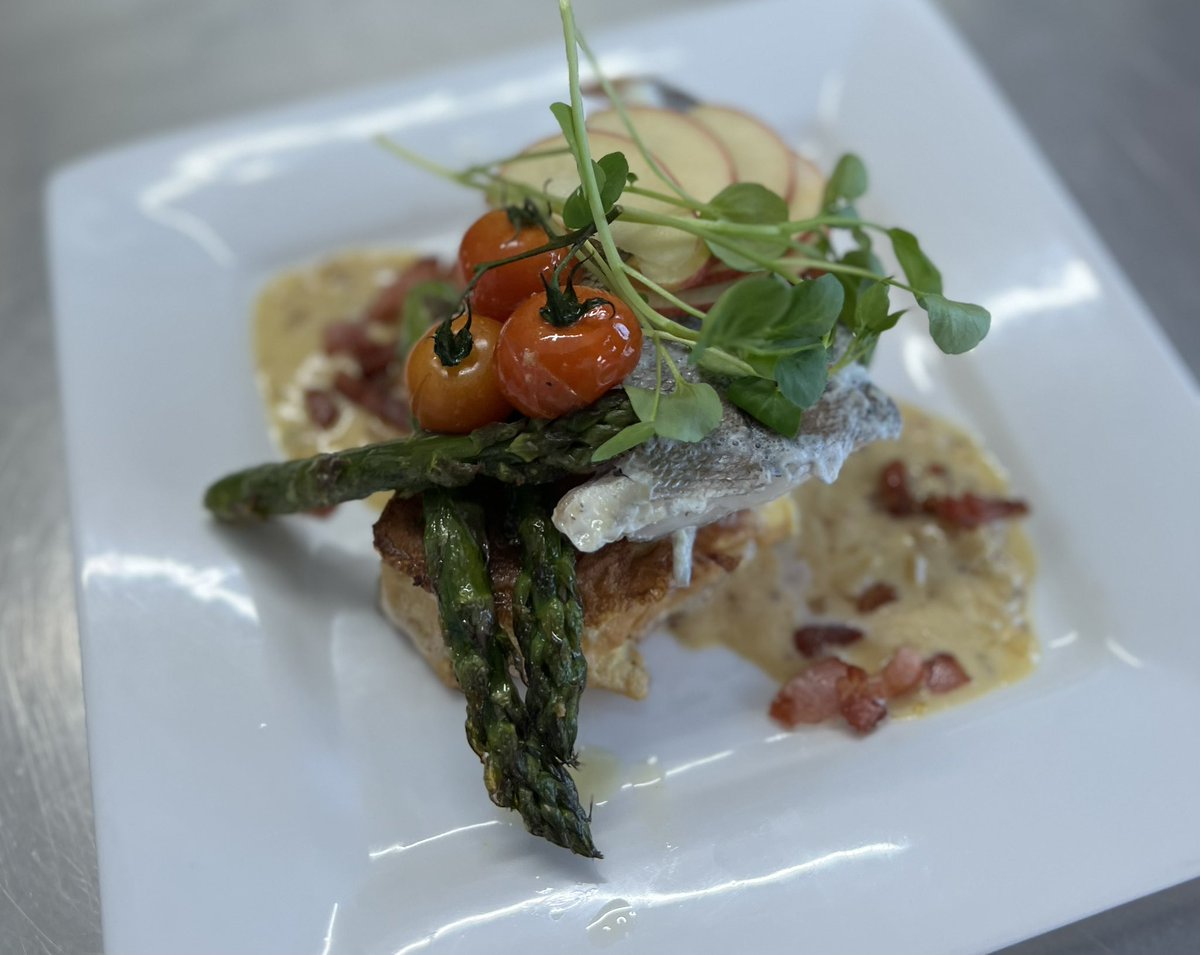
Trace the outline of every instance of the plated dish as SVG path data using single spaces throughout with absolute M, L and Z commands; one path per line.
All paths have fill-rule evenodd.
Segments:
M 430 240 L 449 213 L 469 221 L 473 206 L 360 151 L 371 132 L 397 132 L 400 91 L 384 91 L 176 138 L 82 165 L 58 181 L 51 206 L 71 464 L 79 532 L 85 667 L 108 945 L 115 948 L 205 947 L 248 951 L 323 945 L 342 952 L 500 943 L 511 933 L 533 950 L 562 948 L 563 932 L 625 931 L 632 949 L 694 939 L 700 949 L 734 945 L 749 921 L 769 910 L 816 949 L 929 947 L 928 928 L 902 916 L 916 893 L 955 912 L 938 937 L 949 948 L 982 950 L 1191 874 L 1195 777 L 1152 742 L 1183 717 L 1180 689 L 1195 679 L 1196 659 L 1156 609 L 1190 599 L 1174 576 L 1196 556 L 1156 511 L 1114 525 L 1102 499 L 1053 493 L 1039 474 L 1087 489 L 1092 462 L 1078 450 L 1089 421 L 1140 422 L 1130 441 L 1146 461 L 1156 453 L 1141 410 L 1159 402 L 1194 408 L 1194 397 L 1147 321 L 952 42 L 919 5 L 883 6 L 869 22 L 829 7 L 803 13 L 835 18 L 847 47 L 799 70 L 797 89 L 839 85 L 837 126 L 824 127 L 816 97 L 770 96 L 760 110 L 799 144 L 807 140 L 825 162 L 849 145 L 872 158 L 881 215 L 915 224 L 957 283 L 975 289 L 998 320 L 986 352 L 953 373 L 906 334 L 877 360 L 879 381 L 984 433 L 1038 507 L 1044 575 L 1035 614 L 1048 651 L 1038 674 L 996 697 L 850 745 L 838 731 L 764 738 L 761 703 L 774 681 L 727 658 L 653 643 L 650 670 L 688 675 L 683 683 L 659 683 L 645 704 L 585 701 L 586 747 L 614 754 L 616 773 L 596 812 L 610 834 L 597 878 L 530 849 L 527 835 L 496 820 L 472 769 L 445 764 L 435 755 L 461 746 L 458 727 L 442 732 L 433 716 L 415 728 L 406 713 L 451 714 L 462 705 L 426 678 L 395 684 L 406 652 L 370 608 L 375 562 L 361 547 L 369 516 L 270 530 L 253 544 L 174 516 L 216 469 L 267 457 L 243 322 L 263 278 L 307 253 L 315 258 L 364 236 L 411 248 Z M 678 85 L 715 99 L 710 67 L 686 59 L 743 21 L 729 12 L 675 22 L 667 50 L 648 50 Z M 937 104 L 944 115 L 975 117 L 975 135 L 936 158 L 891 122 L 890 93 Z M 1102 378 L 1075 376 L 1068 401 L 1051 368 L 1071 357 L 1119 354 L 1147 369 L 1146 392 L 1115 397 Z M 900 35 L 930 53 L 900 91 L 856 73 Z M 988 178 L 1031 197 L 1018 222 L 953 170 L 986 146 Z M 182 367 L 142 369 L 137 388 L 113 389 L 113 373 L 151 345 L 187 359 Z M 172 433 L 171 424 L 206 401 L 222 410 L 152 456 L 139 435 Z M 414 196 L 412 218 L 398 233 L 377 199 L 386 188 Z M 720 77 L 725 100 L 754 104 L 766 75 Z M 454 142 L 449 125 L 411 120 L 403 128 L 415 147 Z M 957 212 L 952 221 L 919 219 L 932 175 Z M 484 76 L 469 69 L 437 80 L 472 103 Z M 306 208 L 298 237 L 265 227 L 285 208 Z M 496 135 L 549 98 L 541 91 L 494 120 Z M 334 169 L 347 189 L 326 200 L 316 187 Z M 1095 593 L 1115 569 L 1140 586 Z M 981 224 L 969 249 L 956 240 L 964 217 Z M 1136 553 L 1163 557 L 1152 579 L 1140 573 Z M 978 886 L 1002 887 L 1012 906 L 1002 912 Z M 247 156 L 276 175 L 239 180 Z M 867 904 L 880 914 L 879 932 L 851 915 Z M 1183 479 L 1177 462 L 1161 469 L 1167 494 Z M 1119 868 L 1098 864 L 1099 845 L 1123 859 Z M 662 729 L 652 746 L 636 730 L 647 721 Z M 524 59 L 534 78 L 558 59 Z M 1062 327 L 1088 329 L 1064 352 Z M 311 644 L 294 636 L 315 624 L 326 637 Z M 604 42 L 636 49 L 638 33 Z M 448 900 L 437 885 L 471 885 Z M 379 762 L 378 746 L 391 745 L 397 759 Z M 789 5 L 762 9 L 787 23 Z M 866 784 L 887 777 L 886 800 Z
M 1026 502 L 998 495 L 1005 483 L 974 442 L 934 417 L 910 409 L 904 436 L 897 407 L 867 376 L 881 338 L 905 316 L 890 294 L 908 292 L 941 353 L 960 355 L 980 344 L 991 323 L 985 308 L 945 297 L 943 276 L 912 233 L 859 214 L 869 177 L 862 159 L 845 153 L 826 177 L 762 121 L 739 109 L 697 102 L 653 79 L 678 102 L 664 107 L 631 101 L 603 71 L 578 29 L 570 0 L 560 0 L 570 100 L 548 105 L 562 131 L 510 155 L 452 170 L 385 137 L 379 143 L 417 167 L 488 197 L 493 206 L 465 229 L 453 264 L 428 257 L 345 256 L 275 281 L 259 296 L 254 335 L 260 382 L 272 426 L 297 458 L 236 471 L 209 486 L 203 504 L 220 522 L 248 523 L 392 493 L 373 534 L 383 565 L 381 604 L 442 680 L 466 697 L 466 734 L 493 804 L 516 811 L 530 833 L 587 858 L 602 858 L 574 775 L 591 769 L 577 750 L 580 699 L 589 685 L 645 696 L 647 677 L 636 643 L 661 624 L 788 673 L 769 714 L 788 729 L 839 717 L 860 734 L 873 730 L 896 704 L 913 714 L 1028 673 L 1036 653 L 1025 604 L 1033 562 L 1018 556 L 1016 531 L 993 526 L 1027 515 Z M 844 467 L 870 447 L 870 464 L 857 462 L 829 503 L 799 489 L 809 481 L 837 482 Z M 579 62 L 587 55 L 603 105 L 586 105 Z M 885 246 L 900 264 L 891 269 L 879 258 Z

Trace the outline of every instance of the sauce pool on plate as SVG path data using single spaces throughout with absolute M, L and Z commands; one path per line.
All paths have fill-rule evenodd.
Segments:
M 961 429 L 914 407 L 904 407 L 901 438 L 872 445 L 851 456 L 834 485 L 811 480 L 792 493 L 799 527 L 795 537 L 764 551 L 672 619 L 671 628 L 684 643 L 693 646 L 725 645 L 783 683 L 826 655 L 834 656 L 869 673 L 879 673 L 901 648 L 910 648 L 927 660 L 939 654 L 952 654 L 970 680 L 950 693 L 923 688 L 896 698 L 888 708 L 893 715 L 912 715 L 978 695 L 1028 675 L 1039 653 L 1029 620 L 1028 595 L 1034 572 L 1033 554 L 1024 531 L 1010 520 L 994 520 L 974 528 L 954 527 L 925 511 L 899 516 L 889 511 L 881 497 L 882 474 L 894 462 L 903 461 L 914 500 L 957 498 L 965 493 L 996 500 L 1007 493 L 1007 482 L 986 451 Z
M 1035 569 L 1032 552 L 1023 530 L 1012 521 L 984 519 L 978 526 L 956 526 L 938 509 L 901 513 L 885 499 L 884 473 L 903 474 L 903 493 L 913 502 L 956 501 L 973 494 L 986 503 L 1002 500 L 1009 487 L 988 453 L 961 429 L 912 406 L 903 408 L 904 428 L 899 440 L 874 443 L 850 457 L 834 485 L 811 479 L 790 495 L 797 534 L 761 553 L 671 617 L 670 627 L 684 643 L 695 647 L 725 645 L 783 683 L 829 656 L 878 675 L 901 649 L 926 661 L 948 654 L 969 679 L 945 693 L 926 685 L 888 701 L 892 715 L 913 715 L 973 697 L 1028 675 L 1039 653 L 1029 622 L 1027 600 Z M 388 360 L 398 338 L 397 324 L 378 308 L 408 275 L 446 278 L 446 273 L 409 253 L 352 252 L 276 277 L 263 289 L 256 306 L 254 343 L 258 380 L 273 437 L 286 456 L 296 458 L 398 437 L 408 432 L 400 362 Z M 381 508 L 387 495 L 376 495 L 372 503 Z M 388 401 L 389 416 L 380 415 L 381 401 Z

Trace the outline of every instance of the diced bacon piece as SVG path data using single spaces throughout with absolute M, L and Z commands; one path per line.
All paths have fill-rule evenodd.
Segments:
M 911 515 L 919 511 L 919 503 L 913 496 L 909 488 L 907 467 L 902 460 L 894 460 L 885 466 L 881 474 L 879 494 L 881 504 L 888 514 L 898 517 Z
M 351 401 L 361 403 L 368 388 L 368 383 L 361 378 L 344 372 L 338 372 L 335 378 L 334 387 L 338 392 Z
M 325 327 L 323 331 L 323 348 L 328 355 L 349 354 L 353 355 L 356 350 L 369 341 L 365 326 L 358 322 L 349 321 L 333 323 Z
M 943 652 L 934 655 L 925 662 L 925 684 L 931 693 L 946 693 L 970 682 L 970 678 L 962 666 L 952 654 Z
M 354 360 L 358 365 L 365 379 L 381 373 L 387 368 L 394 358 L 396 353 L 396 347 L 394 343 L 388 342 L 380 342 L 368 340 L 356 347 L 351 353 Z
M 887 704 L 881 679 L 869 677 L 865 670 L 856 666 L 848 666 L 846 674 L 837 681 L 838 710 L 853 729 L 860 733 L 870 732 L 887 714 Z
M 816 662 L 786 682 L 780 689 L 771 704 L 769 712 L 772 718 L 789 728 L 802 724 L 814 724 L 819 723 L 837 714 L 839 710 L 838 682 L 845 676 L 849 669 L 848 665 L 833 657 Z
M 1029 506 L 1024 500 L 985 497 L 971 493 L 965 493 L 958 496 L 932 496 L 923 500 L 922 509 L 943 524 L 954 529 L 974 529 L 993 521 L 1028 515 Z
M 387 324 L 395 324 L 401 319 L 404 303 L 410 291 L 419 283 L 431 280 L 452 281 L 454 274 L 454 266 L 443 266 L 436 258 L 428 257 L 418 260 L 403 271 L 388 285 L 381 290 L 365 311 L 364 318 L 367 322 L 377 322 Z
M 406 401 L 395 392 L 393 385 L 387 378 L 378 377 L 364 382 L 363 392 L 358 402 L 366 410 L 398 430 L 405 431 L 410 430 L 410 422 L 409 407 Z
M 898 599 L 897 591 L 893 586 L 885 582 L 880 581 L 870 585 L 860 593 L 856 599 L 856 609 L 861 613 L 869 613 L 881 607 Z
M 323 331 L 323 348 L 328 355 L 346 354 L 360 367 L 364 378 L 380 373 L 389 365 L 395 356 L 396 345 L 389 341 L 377 341 L 370 336 L 365 325 L 359 322 L 341 322 L 328 325 Z
M 885 665 L 881 673 L 881 678 L 885 692 L 888 697 L 894 697 L 906 694 L 918 688 L 925 677 L 925 663 L 917 650 L 907 646 L 901 646 Z
M 819 623 L 806 625 L 797 629 L 793 635 L 794 645 L 799 652 L 809 658 L 823 655 L 826 648 L 830 646 L 847 646 L 863 638 L 863 630 L 848 625 L 835 623 Z
M 304 392 L 304 404 L 308 418 L 317 428 L 328 429 L 339 419 L 339 409 L 333 396 L 328 390 L 309 389 Z

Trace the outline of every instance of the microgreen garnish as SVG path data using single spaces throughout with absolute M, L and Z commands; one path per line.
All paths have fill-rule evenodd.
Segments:
M 784 396 L 775 382 L 758 377 L 741 377 L 731 381 L 725 392 L 731 402 L 767 426 L 789 438 L 794 438 L 798 432 L 804 413 L 801 408 Z
M 704 218 L 735 223 L 769 225 L 777 228 L 761 237 L 746 237 L 732 245 L 715 237 L 705 239 L 709 250 L 724 263 L 739 271 L 752 272 L 758 270 L 757 262 L 781 257 L 789 249 L 789 237 L 778 233 L 778 226 L 788 220 L 788 206 L 784 199 L 760 184 L 747 182 L 730 184 L 711 200 L 702 214 Z M 753 250 L 754 259 L 746 258 L 745 249 Z
M 895 325 L 904 311 L 892 308 L 889 293 L 894 286 L 910 293 L 928 317 L 931 339 L 945 353 L 958 354 L 974 347 L 986 335 L 991 319 L 984 308 L 946 298 L 941 274 L 912 233 L 863 219 L 855 204 L 866 194 L 869 182 L 865 163 L 851 152 L 839 158 L 826 184 L 819 215 L 789 222 L 786 200 L 757 183 L 734 183 L 711 197 L 690 195 L 662 171 L 642 140 L 614 84 L 607 80 L 576 26 L 570 0 L 559 0 L 568 69 L 569 102 L 550 106 L 562 132 L 564 145 L 538 149 L 459 171 L 447 169 L 386 139 L 385 147 L 433 173 L 490 195 L 529 199 L 559 218 L 567 232 L 525 255 L 567 247 L 574 267 L 581 261 L 634 312 L 658 353 L 656 388 L 625 387 L 638 419 L 595 451 L 596 462 L 620 454 L 656 435 L 680 441 L 699 441 L 721 421 L 719 387 L 730 402 L 782 434 L 795 436 L 805 410 L 820 398 L 829 376 L 852 362 L 869 361 L 880 335 Z M 662 227 L 698 237 L 716 259 L 742 274 L 706 312 L 655 281 L 618 245 L 612 223 Z M 600 85 L 624 123 L 635 148 L 668 191 L 638 183 L 623 152 L 611 152 L 593 161 L 585 117 L 579 66 L 580 49 L 591 60 Z M 573 156 L 578 186 L 552 191 L 506 176 L 504 170 L 524 161 L 536 161 L 567 151 Z M 556 282 L 548 287 L 547 321 L 570 324 L 588 303 L 571 303 Z M 708 381 L 687 381 L 664 346 L 679 345 Z M 904 279 L 890 273 L 877 256 L 873 241 L 885 236 Z M 678 212 L 670 215 L 637 205 L 635 199 L 651 199 Z M 680 322 L 650 305 L 650 297 L 688 317 Z M 438 330 L 451 357 L 455 354 L 448 323 Z
M 823 199 L 823 209 L 827 212 L 835 212 L 842 203 L 847 201 L 851 202 L 865 194 L 868 186 L 868 174 L 862 161 L 856 154 L 848 153 L 840 157 L 826 184 Z

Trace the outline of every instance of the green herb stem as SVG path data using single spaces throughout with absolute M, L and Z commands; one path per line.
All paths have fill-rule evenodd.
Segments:
M 574 130 L 581 154 L 575 156 L 583 190 L 597 228 L 597 235 L 611 271 L 610 280 L 614 286 L 613 291 L 620 296 L 643 317 L 643 311 L 633 303 L 642 301 L 625 274 L 621 256 L 607 222 L 592 162 L 579 76 L 578 41 L 573 11 L 569 0 L 559 0 L 560 14 L 563 25 Z M 651 313 L 662 320 L 651 308 Z
M 691 208 L 699 208 L 703 205 L 688 193 L 664 171 L 646 145 L 635 125 L 630 118 L 624 104 L 623 99 L 604 73 L 600 66 L 598 59 L 587 44 L 585 38 L 575 29 L 572 12 L 570 29 L 572 34 L 572 42 L 582 49 L 608 99 L 613 106 L 630 136 L 644 159 L 657 176 Z M 577 104 L 573 95 L 572 106 L 582 115 L 581 101 Z M 576 70 L 576 78 L 573 82 L 573 89 L 578 86 Z
M 695 318 L 701 320 L 705 319 L 705 313 L 699 309 L 683 300 L 641 272 L 626 263 L 623 267 L 627 274 L 672 305 Z

